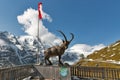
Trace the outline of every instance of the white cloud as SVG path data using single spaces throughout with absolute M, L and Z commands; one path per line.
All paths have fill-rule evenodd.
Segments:
M 34 9 L 30 8 L 25 11 L 24 12 L 22 15 L 17 16 L 18 22 L 23 25 L 23 28 L 26 33 L 33 36 L 37 36 L 38 28 L 38 11 Z M 44 41 L 49 43 L 53 42 L 51 43 L 55 42 L 55 44 L 57 39 L 58 42 L 57 43 L 61 41 L 61 40 L 56 37 L 55 35 L 48 31 L 48 30 L 43 24 L 42 20 L 39 20 L 39 36 L 43 42 Z M 51 17 L 46 13 L 43 11 L 42 14 L 43 20 L 46 19 L 50 22 L 52 21 Z
M 100 49 L 105 47 L 105 45 L 104 44 L 100 44 L 98 45 L 92 46 L 92 52 L 97 51 L 95 50 L 100 50 Z
M 105 45 L 103 44 L 96 45 L 92 46 L 85 44 L 75 44 L 75 45 L 71 47 L 68 51 L 73 52 L 75 52 L 79 54 L 84 54 L 86 56 L 97 50 L 99 50 L 105 47 Z

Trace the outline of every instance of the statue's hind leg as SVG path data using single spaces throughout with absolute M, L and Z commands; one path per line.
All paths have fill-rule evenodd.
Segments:
M 52 65 L 52 63 L 49 59 L 48 57 L 47 60 L 49 63 L 49 65 Z
M 48 59 L 50 58 L 46 56 L 45 59 L 45 64 L 47 65 L 47 60 L 49 64 L 48 65 L 52 65 L 52 62 Z

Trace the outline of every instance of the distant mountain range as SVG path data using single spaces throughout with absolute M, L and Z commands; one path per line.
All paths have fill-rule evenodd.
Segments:
M 27 35 L 25 36 L 21 36 L 17 37 L 10 33 L 6 31 L 4 32 L 0 32 L 0 67 L 6 67 L 18 65 L 28 64 L 32 64 L 36 63 L 36 55 L 38 52 L 38 46 L 40 50 L 39 57 L 40 55 L 40 59 L 41 63 L 44 59 L 44 53 L 43 55 L 44 48 L 47 48 L 53 45 L 48 44 L 50 45 L 46 44 L 48 43 L 37 41 L 39 40 L 35 37 Z M 77 60 L 81 57 L 78 57 L 76 51 L 75 53 L 73 52 L 70 53 L 66 52 L 66 54 L 64 54 L 62 58 L 63 62 L 69 62 L 69 61 L 73 63 L 75 63 L 73 62 Z M 54 61 L 58 61 L 55 59 L 59 59 L 57 57 L 54 57 L 50 59 L 55 63 L 57 63 Z
M 44 63 L 44 49 L 48 48 L 54 45 L 50 44 L 47 43 L 49 42 L 41 41 L 41 42 L 35 37 L 27 35 L 23 36 L 19 36 L 19 37 L 12 34 L 6 31 L 2 32 L 0 32 L 0 67 L 6 67 L 18 65 L 28 64 L 32 64 L 36 63 L 36 55 L 38 52 L 38 46 L 40 50 L 39 56 L 40 58 L 40 62 L 43 63 Z M 95 51 L 96 50 L 102 49 L 103 45 L 99 45 L 98 47 L 95 46 L 91 47 L 87 45 L 83 44 L 75 44 L 75 45 L 67 49 L 63 56 L 62 55 L 62 60 L 64 63 L 68 63 L 72 65 L 73 64 L 76 62 L 77 62 L 82 58 L 86 57 L 89 54 Z M 54 64 L 58 63 L 57 57 L 55 57 L 51 58 L 51 59 Z
M 37 48 L 33 48 L 31 51 L 30 49 L 27 42 L 29 39 L 26 38 L 24 42 L 21 40 L 21 37 L 17 37 L 5 31 L 6 32 L 0 32 L 0 66 L 3 67 L 13 66 L 17 65 L 26 64 L 33 63 L 35 62 L 35 58 L 33 53 L 35 53 L 35 49 Z M 34 42 L 36 41 L 35 39 Z
M 86 57 L 86 58 L 81 60 L 74 65 L 79 66 L 94 66 L 109 67 L 120 67 L 120 40 L 118 41 L 117 41 L 114 43 L 106 47 L 99 50 L 95 51 L 91 54 Z

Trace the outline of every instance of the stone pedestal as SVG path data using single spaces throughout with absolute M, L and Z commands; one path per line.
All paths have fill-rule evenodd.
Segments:
M 60 66 L 62 67 L 56 66 L 41 66 L 35 65 L 37 66 L 34 66 L 37 71 L 38 71 L 38 75 L 42 78 L 44 78 L 44 80 L 71 80 L 71 76 L 70 67 L 64 67 Z

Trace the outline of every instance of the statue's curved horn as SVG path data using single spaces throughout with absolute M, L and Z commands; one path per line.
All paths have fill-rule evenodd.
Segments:
M 74 39 L 74 34 L 72 33 L 70 33 L 72 38 L 71 37 L 70 42 Z
M 58 30 L 58 32 L 59 32 L 64 36 L 65 40 L 66 42 L 67 40 L 67 39 L 65 35 L 62 31 Z

